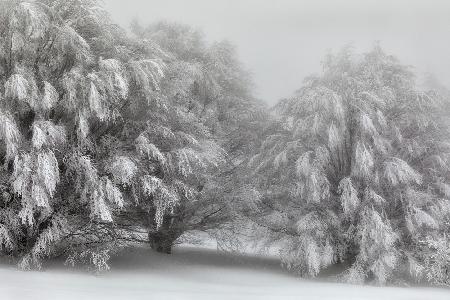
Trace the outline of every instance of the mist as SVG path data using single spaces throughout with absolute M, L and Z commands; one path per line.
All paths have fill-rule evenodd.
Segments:
M 312 73 L 320 72 L 322 58 L 330 51 L 337 51 L 344 46 L 350 44 L 359 52 L 370 49 L 377 40 L 385 51 L 398 57 L 402 63 L 413 66 L 418 76 L 428 73 L 436 75 L 442 83 L 448 86 L 450 81 L 450 62 L 447 57 L 450 52 L 450 41 L 447 37 L 450 33 L 450 2 L 443 0 L 430 1 L 420 0 L 381 1 L 363 0 L 312 1 L 300 0 L 261 1 L 257 0 L 225 1 L 192 0 L 130 0 L 125 2 L 118 0 L 105 0 L 104 5 L 116 22 L 127 28 L 132 19 L 137 18 L 143 25 L 162 20 L 185 23 L 202 30 L 209 41 L 227 39 L 236 45 L 243 64 L 252 72 L 256 86 L 257 96 L 272 105 L 281 98 L 291 95 L 293 91 L 300 87 L 303 79 Z
M 0 300 L 35 299 L 172 299 L 176 300 L 283 299 L 400 299 L 450 300 L 450 71 L 449 59 L 450 1 L 399 0 L 276 0 L 0 0 L 0 162 Z

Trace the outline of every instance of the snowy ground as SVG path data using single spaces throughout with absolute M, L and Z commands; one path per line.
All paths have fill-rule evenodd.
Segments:
M 77 271 L 66 272 L 61 268 L 52 268 L 42 272 L 22 272 L 5 265 L 0 266 L 0 300 L 28 299 L 39 300 L 106 299 L 110 300 L 155 299 L 161 300 L 170 299 L 220 300 L 241 299 L 275 299 L 279 300 L 288 299 L 330 299 L 337 300 L 341 299 L 424 300 L 450 300 L 450 290 L 433 288 L 390 288 L 368 287 L 304 280 L 291 276 L 279 267 L 279 262 L 275 259 L 247 257 L 219 254 L 212 250 L 183 247 L 178 249 L 171 256 L 152 253 L 146 249 L 128 250 L 120 257 L 112 261 L 113 271 L 100 276 L 91 275 Z

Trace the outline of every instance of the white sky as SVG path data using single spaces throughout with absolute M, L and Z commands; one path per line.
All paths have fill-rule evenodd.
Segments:
M 124 0 L 103 0 L 103 4 L 110 12 L 114 20 L 128 28 L 131 18 L 136 17 L 144 24 L 164 19 L 188 24 L 203 30 L 208 40 L 228 39 L 237 46 L 241 61 L 252 71 L 256 87 L 257 96 L 270 103 L 274 103 L 281 98 L 290 95 L 301 86 L 303 78 L 312 73 L 320 73 L 320 63 L 328 50 L 337 50 L 349 43 L 362 51 L 369 49 L 376 40 L 380 41 L 383 48 L 390 53 L 398 56 L 402 62 L 416 66 L 418 72 L 430 72 L 436 74 L 443 83 L 450 87 L 450 0 Z

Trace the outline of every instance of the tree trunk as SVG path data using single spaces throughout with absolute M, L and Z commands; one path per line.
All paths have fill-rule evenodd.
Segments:
M 152 249 L 160 253 L 171 254 L 174 243 L 177 238 L 174 235 L 167 232 L 159 232 L 149 233 L 149 243 Z
M 165 216 L 161 225 L 157 230 L 156 225 L 154 219 L 154 214 L 149 214 L 149 219 L 150 229 L 148 235 L 148 241 L 151 248 L 155 251 L 160 253 L 171 254 L 173 245 L 174 245 L 176 240 L 182 235 L 183 229 L 179 226 L 179 220 L 173 217 L 169 216 Z
M 148 240 L 151 247 L 154 250 L 161 253 L 171 254 L 173 245 L 177 239 L 181 236 L 182 232 L 176 225 L 174 219 L 166 217 L 158 230 L 150 230 L 148 234 Z

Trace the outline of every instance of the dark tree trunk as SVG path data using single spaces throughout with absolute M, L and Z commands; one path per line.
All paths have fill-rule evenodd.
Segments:
M 148 234 L 148 240 L 151 247 L 154 250 L 161 253 L 171 254 L 173 246 L 175 242 L 181 235 L 183 231 L 177 226 L 177 219 L 169 217 L 165 217 L 162 224 L 158 230 L 150 230 Z
M 179 236 L 174 233 L 169 231 L 168 232 L 164 231 L 159 231 L 155 232 L 151 232 L 148 237 L 150 246 L 155 251 L 160 253 L 171 254 L 173 245 L 178 237 Z

